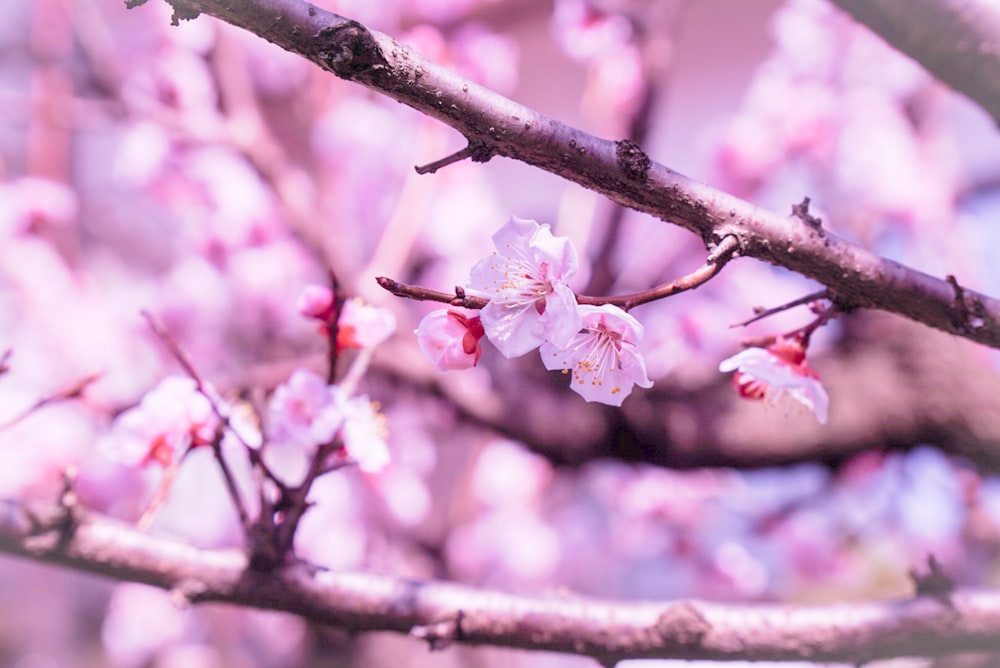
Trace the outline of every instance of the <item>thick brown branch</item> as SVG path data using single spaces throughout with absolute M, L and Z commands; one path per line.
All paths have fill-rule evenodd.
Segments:
M 487 90 L 426 59 L 390 37 L 300 0 L 247 0 L 238 4 L 222 0 L 171 0 L 180 18 L 202 11 L 237 25 L 307 58 L 340 77 L 369 87 L 452 126 L 469 139 L 489 147 L 495 155 L 514 158 L 551 172 L 603 194 L 618 203 L 684 227 L 701 236 L 709 246 L 730 235 L 738 239 L 741 254 L 782 266 L 818 281 L 855 306 L 882 309 L 994 347 L 1000 347 L 1000 301 L 966 289 L 966 310 L 956 308 L 953 289 L 947 282 L 879 256 L 796 217 L 775 214 L 693 180 L 651 160 L 638 174 L 636 155 L 622 162 L 620 143 L 594 137 Z
M 981 106 L 1000 124 L 1000 12 L 994 4 L 980 0 L 832 0 L 832 2 L 885 39 L 892 46 L 915 59 L 936 77 L 954 89 L 966 95 Z
M 693 601 L 615 603 L 567 595 L 520 596 L 441 582 L 424 582 L 371 574 L 327 572 L 298 567 L 264 575 L 248 571 L 246 557 L 238 551 L 205 550 L 138 531 L 98 517 L 77 517 L 75 523 L 53 527 L 61 540 L 39 540 L 46 530 L 29 521 L 24 508 L 10 501 L 0 505 L 0 550 L 122 580 L 139 582 L 174 591 L 193 602 L 216 602 L 290 612 L 314 621 L 358 632 L 384 630 L 427 636 L 427 629 L 451 625 L 459 627 L 449 640 L 471 644 L 485 644 L 590 655 L 606 663 L 632 657 L 665 657 L 691 659 L 802 660 L 860 662 L 884 657 L 938 655 L 967 650 L 1000 650 L 1000 591 L 956 590 L 944 601 L 932 596 L 893 601 L 816 606 L 712 603 Z

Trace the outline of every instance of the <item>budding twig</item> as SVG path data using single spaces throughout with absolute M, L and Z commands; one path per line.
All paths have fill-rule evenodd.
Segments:
M 734 255 L 738 247 L 738 239 L 727 235 L 709 255 L 704 265 L 689 274 L 674 281 L 643 291 L 625 295 L 602 297 L 576 295 L 577 304 L 600 305 L 609 304 L 618 306 L 626 311 L 636 306 L 677 294 L 700 286 L 716 275 Z M 421 301 L 436 301 L 454 306 L 472 309 L 481 309 L 489 303 L 489 299 L 467 295 L 464 289 L 457 285 L 453 294 L 438 291 L 423 287 L 404 284 L 387 277 L 377 277 L 376 280 L 381 287 L 396 296 Z

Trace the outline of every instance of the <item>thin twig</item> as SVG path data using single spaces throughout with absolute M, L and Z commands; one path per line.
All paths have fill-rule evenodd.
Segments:
M 329 283 L 333 298 L 333 303 L 330 318 L 327 324 L 328 362 L 327 381 L 329 385 L 336 382 L 336 370 L 340 349 L 338 343 L 340 328 L 339 322 L 346 301 L 346 297 L 340 287 L 340 283 L 334 271 L 329 270 Z
M 98 372 L 79 380 L 72 385 L 51 395 L 38 399 L 35 403 L 5 423 L 0 424 L 0 430 L 5 430 L 22 421 L 45 406 L 62 401 L 78 399 L 87 387 L 101 378 L 103 373 Z M 9 350 L 0 361 L 0 369 L 4 369 L 3 365 L 9 355 Z
M 220 423 L 219 429 L 213 442 L 212 446 L 232 500 L 245 529 L 250 527 L 249 514 L 237 487 L 231 470 L 221 453 L 221 430 L 227 429 L 232 433 L 248 452 L 255 450 L 245 440 L 238 430 L 231 428 L 229 414 L 221 405 L 221 399 L 215 390 L 202 379 L 188 354 L 152 313 L 142 309 L 141 313 L 160 340 L 194 381 L 198 392 L 205 397 Z
M 474 162 L 487 162 L 493 155 L 492 151 L 487 144 L 480 142 L 470 142 L 466 147 L 458 151 L 433 162 L 420 166 L 415 166 L 415 170 L 418 174 L 422 175 L 435 172 L 444 167 L 471 157 Z
M 796 299 L 776 307 L 766 309 L 756 308 L 754 316 L 744 321 L 730 325 L 730 328 L 744 327 L 752 323 L 798 306 L 823 299 L 829 299 L 829 290 L 824 289 Z
M 704 265 L 691 273 L 674 281 L 640 292 L 624 295 L 604 297 L 576 295 L 577 303 L 591 305 L 612 304 L 628 310 L 637 306 L 696 288 L 703 284 L 719 273 L 733 256 L 739 246 L 736 237 L 726 236 L 712 252 Z M 386 277 L 377 277 L 380 286 L 396 296 L 417 300 L 438 302 L 471 309 L 481 309 L 489 303 L 488 299 L 467 295 L 460 286 L 451 294 L 417 286 L 407 285 Z

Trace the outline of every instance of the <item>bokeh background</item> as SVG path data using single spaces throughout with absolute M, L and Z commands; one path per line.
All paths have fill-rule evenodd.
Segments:
M 102 513 L 135 522 L 161 472 L 121 465 L 103 447 L 114 418 L 178 368 L 139 313 L 156 313 L 210 381 L 228 396 L 263 397 L 298 368 L 324 369 L 324 340 L 295 307 L 298 291 L 334 270 L 345 289 L 395 313 L 399 330 L 378 352 L 362 386 L 388 416 L 393 464 L 375 476 L 348 469 L 321 478 L 297 543 L 300 554 L 326 567 L 445 579 L 517 592 L 567 590 L 600 597 L 823 602 L 894 598 L 913 591 L 907 572 L 934 554 L 962 585 L 997 585 L 1000 524 L 995 352 L 887 316 L 854 313 L 817 332 L 810 356 L 831 391 L 831 424 L 823 429 L 808 414 L 739 401 L 716 367 L 745 337 L 779 333 L 809 321 L 801 308 L 740 330 L 729 325 L 820 287 L 784 270 L 741 259 L 696 292 L 637 308 L 653 390 L 636 390 L 620 410 L 584 403 L 533 358 L 507 361 L 489 348 L 476 370 L 441 376 L 422 355 L 411 332 L 433 305 L 394 299 L 375 285 L 379 274 L 445 291 L 465 282 L 472 263 L 492 250 L 490 236 L 510 215 L 539 220 L 572 239 L 586 260 L 573 286 L 594 295 L 632 292 L 678 277 L 704 262 L 702 243 L 684 230 L 619 209 L 600 196 L 513 160 L 459 163 L 422 177 L 412 170 L 465 145 L 453 130 L 208 16 L 173 27 L 163 0 L 128 11 L 121 0 L 7 0 L 0 4 L 0 351 L 11 349 L 10 368 L 0 381 L 0 497 L 30 501 L 55 498 L 65 467 L 74 467 L 82 502 Z M 392 35 L 434 60 L 526 105 L 604 138 L 636 137 L 654 160 L 782 214 L 806 195 L 828 229 L 886 256 L 992 295 L 1000 293 L 994 229 L 1000 206 L 1000 140 L 987 115 L 822 0 L 346 0 L 315 3 Z M 419 641 L 383 633 L 356 638 L 290 616 L 215 606 L 177 607 L 167 593 L 0 556 L 0 665 L 15 667 L 540 666 L 589 666 L 587 659 L 481 648 L 430 653 Z M 209 548 L 239 545 L 239 526 L 209 453 L 193 452 L 151 530 Z M 100 372 L 79 400 L 54 403 L 8 425 L 38 400 Z

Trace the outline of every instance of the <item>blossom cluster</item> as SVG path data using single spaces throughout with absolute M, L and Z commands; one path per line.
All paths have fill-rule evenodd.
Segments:
M 496 251 L 473 265 L 465 294 L 489 300 L 476 317 L 455 309 L 433 312 L 424 318 L 416 332 L 421 348 L 442 372 L 474 367 L 482 353 L 480 340 L 484 337 L 508 359 L 539 349 L 545 368 L 571 374 L 571 388 L 587 400 L 620 406 L 635 385 L 651 387 L 638 345 L 644 331 L 640 323 L 621 308 L 608 304 L 597 306 L 579 304 L 567 281 L 579 270 L 578 253 L 568 238 L 553 235 L 548 225 L 513 217 L 492 237 Z
M 434 311 L 424 317 L 416 331 L 421 349 L 442 373 L 474 367 L 482 355 L 481 339 L 485 338 L 508 359 L 539 349 L 544 367 L 571 375 L 570 387 L 588 401 L 620 406 L 636 384 L 646 389 L 652 385 L 639 347 L 644 327 L 631 315 L 614 304 L 580 304 L 568 283 L 579 267 L 578 253 L 568 238 L 553 235 L 548 225 L 513 217 L 492 236 L 495 252 L 473 265 L 464 294 L 487 300 L 478 316 L 456 308 Z M 734 384 L 743 398 L 765 399 L 770 403 L 795 401 L 813 412 L 821 424 L 827 420 L 828 399 L 817 374 L 805 361 L 806 338 L 778 339 L 772 346 L 750 348 L 720 363 L 720 372 L 735 372 Z
M 180 462 L 194 448 L 215 445 L 231 452 L 234 445 L 257 450 L 284 479 L 292 477 L 287 462 L 307 462 L 295 470 L 301 476 L 314 458 L 321 457 L 320 470 L 332 470 L 344 464 L 356 464 L 364 473 L 376 473 L 384 469 L 390 461 L 385 417 L 378 411 L 378 405 L 364 395 L 353 396 L 346 384 L 333 384 L 311 370 L 299 368 L 271 393 L 263 419 L 241 405 L 223 398 L 209 385 L 191 378 L 174 376 L 165 378 L 135 406 L 118 415 L 102 448 L 113 461 L 142 468 L 154 463 L 164 471 L 160 486 L 147 511 L 148 516 L 165 498 Z M 300 314 L 320 321 L 320 331 L 327 336 L 334 323 L 337 327 L 336 352 L 348 349 L 370 350 L 390 338 L 396 327 L 392 312 L 366 304 L 358 299 L 347 299 L 336 316 L 332 289 L 321 286 L 306 286 L 299 295 L 298 303 Z M 357 359 L 366 363 L 368 356 L 358 355 Z

